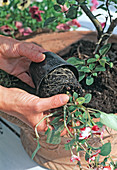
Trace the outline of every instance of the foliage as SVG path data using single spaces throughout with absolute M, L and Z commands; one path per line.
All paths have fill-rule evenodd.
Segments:
M 58 117 L 58 112 L 51 113 L 51 115 L 45 116 L 42 121 L 38 123 L 35 129 L 36 136 L 36 140 L 38 141 L 37 149 L 39 147 L 40 148 L 39 140 L 39 136 L 37 132 L 37 128 L 40 123 L 45 119 L 52 116 L 54 118 L 53 121 L 51 121 L 45 134 L 47 137 L 47 141 L 45 142 L 52 144 L 60 144 L 61 140 L 61 134 L 65 127 L 66 131 L 68 137 L 70 137 L 70 140 L 65 143 L 65 150 L 70 150 L 71 154 L 71 161 L 76 161 L 77 163 L 80 167 L 82 169 L 80 161 L 80 152 L 83 151 L 85 152 L 85 158 L 88 168 L 91 169 L 107 167 L 112 167 L 112 168 L 116 167 L 116 163 L 112 160 L 110 153 L 111 153 L 111 142 L 105 143 L 104 144 L 103 137 L 106 130 L 106 126 L 111 128 L 117 130 L 117 116 L 112 114 L 107 114 L 98 110 L 91 108 L 89 108 L 85 107 L 85 103 L 89 103 L 91 101 L 91 97 L 92 97 L 90 93 L 88 93 L 83 97 L 79 97 L 77 93 L 75 91 L 72 96 L 68 93 L 67 94 L 69 95 L 70 99 L 68 103 L 63 107 L 63 113 L 59 114 L 59 116 Z M 94 140 L 92 139 L 96 137 L 100 139 L 101 146 L 96 148 L 90 144 L 90 140 Z M 99 158 L 99 155 L 103 156 L 104 160 L 101 162 Z M 95 123 L 94 118 L 100 118 L 100 121 L 96 122 Z M 37 148 L 32 155 L 34 157 L 35 153 L 36 154 Z M 53 128 L 54 129 L 50 129 L 50 124 Z M 109 161 L 111 163 L 105 163 Z

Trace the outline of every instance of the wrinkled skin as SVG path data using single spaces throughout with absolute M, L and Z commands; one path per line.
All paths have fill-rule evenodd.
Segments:
M 34 129 L 35 125 L 45 116 L 44 112 L 50 109 L 59 107 L 67 103 L 69 99 L 69 97 L 65 94 L 61 94 L 57 95 L 47 98 L 40 98 L 36 96 L 30 94 L 20 89 L 16 88 L 7 88 L 0 86 L 0 110 L 18 118 L 30 126 Z M 45 56 L 41 53 L 45 51 L 44 49 L 32 43 L 18 41 L 11 38 L 6 37 L 0 35 L 0 69 L 4 70 L 10 74 L 17 76 L 20 79 L 28 84 L 33 87 L 34 86 L 32 81 L 29 75 L 27 74 L 29 66 L 31 61 L 38 62 L 42 62 L 45 58 Z M 47 128 L 46 121 L 43 121 L 38 127 L 38 131 L 42 131 L 46 129 Z

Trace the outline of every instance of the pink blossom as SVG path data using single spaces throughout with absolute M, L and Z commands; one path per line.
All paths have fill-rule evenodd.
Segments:
M 96 156 L 101 152 L 101 150 L 97 150 L 97 152 L 91 155 L 91 157 L 87 160 L 89 164 L 91 161 L 94 161 Z
M 102 22 L 104 23 L 101 23 L 102 28 L 104 28 L 106 23 L 107 22 Z
M 16 28 L 20 29 L 21 27 L 22 29 L 23 24 L 21 23 L 23 22 L 17 21 L 15 23 Z
M 92 131 L 91 129 L 92 134 L 100 135 L 101 139 L 103 139 L 103 135 L 105 130 L 105 126 L 104 126 L 101 128 L 100 128 L 96 125 L 92 127 Z
M 41 14 L 42 13 L 44 13 L 44 11 L 35 11 L 35 12 L 31 14 L 31 16 L 32 18 L 37 20 L 38 22 L 42 21 Z
M 76 25 L 77 27 L 81 27 L 80 23 L 76 20 L 78 19 L 74 19 L 72 20 L 67 22 L 67 23 L 69 26 L 73 26 Z
M 97 0 L 93 0 L 91 1 L 93 5 L 92 5 L 90 10 L 92 10 L 90 11 L 96 10 L 97 7 L 99 3 Z
M 91 128 L 89 127 L 85 127 L 80 129 L 81 133 L 79 135 L 79 140 L 86 139 L 88 139 L 90 137 L 91 133 Z
M 60 5 L 62 13 L 63 12 L 69 11 L 68 10 L 68 9 L 66 5 Z
M 59 24 L 56 28 L 60 30 L 69 30 L 70 28 L 71 27 L 66 24 Z
M 29 7 L 29 13 L 33 13 L 37 11 L 38 11 L 39 8 L 36 6 L 32 6 L 34 7 Z
M 7 25 L 4 25 L 0 27 L 0 31 L 6 35 L 11 35 L 11 34 L 13 30 L 12 28 Z
M 22 35 L 26 36 L 29 35 L 31 35 L 29 34 L 33 32 L 32 31 L 30 27 L 25 27 L 27 28 L 21 28 L 20 27 L 19 32 L 23 34 Z
M 74 155 L 72 155 L 70 159 L 71 162 L 74 162 L 75 160 L 80 161 L 80 158 L 78 156 Z
M 31 7 L 29 9 L 30 14 L 31 12 L 31 16 L 34 20 L 35 18 L 38 22 L 42 21 L 41 14 L 42 13 L 44 13 L 44 11 L 38 10 L 40 9 L 36 6 Z

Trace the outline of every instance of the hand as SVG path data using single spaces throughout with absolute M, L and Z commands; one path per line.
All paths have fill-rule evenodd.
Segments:
M 46 98 L 40 98 L 36 96 L 30 94 L 20 89 L 14 88 L 7 88 L 0 86 L 0 110 L 9 114 L 10 115 L 14 116 L 21 120 L 34 129 L 37 123 L 45 116 L 44 112 L 47 110 L 54 108 L 57 108 L 67 103 L 69 99 L 68 95 L 64 94 L 60 94 L 52 97 Z M 47 127 L 46 120 L 44 120 L 38 127 L 37 131 L 43 131 L 48 128 Z
M 40 62 L 44 60 L 45 59 L 45 55 L 41 53 L 45 51 L 44 49 L 32 43 L 25 42 L 16 40 L 12 38 L 8 37 L 7 37 L 0 35 L 0 68 L 8 73 L 13 75 L 17 77 L 31 86 L 33 86 L 33 84 L 32 80 L 29 75 L 30 74 L 27 74 L 29 66 L 31 62 L 31 60 L 35 62 Z

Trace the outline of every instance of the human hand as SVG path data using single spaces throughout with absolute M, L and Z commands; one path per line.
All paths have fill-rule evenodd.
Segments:
M 45 59 L 45 55 L 41 53 L 46 51 L 42 48 L 38 46 L 33 43 L 25 42 L 16 40 L 12 38 L 8 37 L 7 37 L 0 35 L 0 68 L 8 73 L 17 77 L 31 86 L 33 86 L 33 83 L 31 78 L 28 73 L 28 69 L 31 62 L 32 61 L 36 62 L 40 62 L 44 60 Z
M 48 110 L 53 108 L 57 108 L 67 103 L 69 99 L 68 95 L 64 94 L 59 94 L 52 97 L 46 98 L 40 98 L 36 96 L 30 94 L 20 89 L 16 88 L 7 88 L 0 86 L 0 110 L 11 115 L 16 117 L 21 120 L 34 129 L 36 125 L 42 118 L 46 116 L 46 115 L 44 112 Z M 38 127 L 37 131 L 44 131 L 47 127 L 46 120 L 44 120 Z

